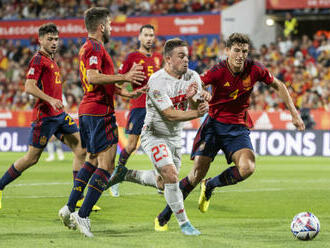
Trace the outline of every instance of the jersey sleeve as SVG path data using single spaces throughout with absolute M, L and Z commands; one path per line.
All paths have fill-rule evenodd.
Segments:
M 131 68 L 132 66 L 132 61 L 131 56 L 128 55 L 124 62 L 120 65 L 118 72 L 118 73 L 123 74 L 127 73 Z
M 262 65 L 259 63 L 255 62 L 255 67 L 258 73 L 258 81 L 264 82 L 264 83 L 268 85 L 273 83 L 274 79 L 274 77 L 267 68 Z
M 38 81 L 41 75 L 43 69 L 43 65 L 40 57 L 35 57 L 31 60 L 26 77 L 26 79 L 31 79 L 36 80 Z
M 101 48 L 97 49 L 94 47 L 90 47 L 86 50 L 85 55 L 86 70 L 90 70 L 88 69 L 102 71 L 102 58 L 103 52 Z
M 148 98 L 151 100 L 154 105 L 158 110 L 162 111 L 172 106 L 173 106 L 172 102 L 170 98 L 167 94 L 167 91 L 165 86 L 160 82 L 156 82 L 157 79 L 151 79 L 148 84 L 149 86 L 148 94 Z

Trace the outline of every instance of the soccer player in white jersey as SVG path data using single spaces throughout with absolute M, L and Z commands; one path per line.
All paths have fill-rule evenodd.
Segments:
M 200 235 L 199 231 L 191 225 L 184 208 L 183 197 L 179 187 L 178 175 L 181 165 L 181 133 L 183 122 L 203 116 L 208 110 L 208 105 L 207 101 L 201 101 L 200 99 L 210 100 L 210 95 L 202 89 L 201 81 L 199 75 L 194 71 L 188 69 L 188 50 L 187 43 L 179 39 L 171 39 L 166 42 L 164 48 L 164 52 L 165 67 L 152 75 L 149 80 L 148 85 L 149 89 L 147 94 L 146 109 L 147 110 L 141 137 L 141 144 L 144 150 L 149 157 L 163 181 L 164 185 L 164 195 L 167 203 L 175 214 L 183 234 L 188 235 Z M 121 168 L 117 168 L 114 176 L 110 181 L 110 185 L 119 181 L 125 180 L 152 186 L 157 187 L 155 172 L 152 170 L 147 171 L 129 170 Z

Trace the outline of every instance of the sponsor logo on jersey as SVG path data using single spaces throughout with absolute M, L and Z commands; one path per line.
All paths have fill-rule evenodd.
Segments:
M 28 75 L 34 75 L 35 69 L 34 68 L 30 68 L 29 72 L 28 70 Z
M 91 56 L 89 59 L 89 65 L 91 65 L 96 64 L 97 66 L 98 62 L 98 58 L 95 56 Z

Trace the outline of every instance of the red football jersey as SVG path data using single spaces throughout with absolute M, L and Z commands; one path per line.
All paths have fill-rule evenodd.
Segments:
M 59 68 L 55 61 L 52 58 L 40 51 L 34 55 L 29 64 L 28 73 L 27 71 L 26 79 L 32 79 L 37 81 L 37 87 L 41 90 L 46 94 L 54 98 L 58 99 L 62 101 L 62 83 L 60 77 L 60 73 Z M 55 116 L 60 114 L 64 111 L 62 110 L 57 111 L 53 109 L 49 103 L 42 100 L 38 98 L 38 99 L 33 109 L 33 121 L 40 119 L 44 117 Z
M 213 118 L 223 123 L 232 124 L 243 124 L 249 127 L 252 127 L 252 122 L 248 114 L 247 110 L 249 106 L 250 97 L 254 84 L 259 81 L 263 82 L 269 85 L 273 82 L 274 79 L 271 73 L 261 64 L 252 60 L 248 59 L 245 63 L 243 72 L 237 74 L 233 73 L 229 67 L 228 62 L 224 60 L 220 62 L 212 68 L 204 73 L 201 78 L 205 85 L 212 84 L 212 98 L 209 104 L 209 115 Z
M 81 83 L 84 90 L 84 95 L 82 100 L 79 106 L 79 115 L 87 115 L 102 116 L 110 113 L 114 113 L 114 100 L 115 84 L 106 84 L 102 85 L 89 83 L 87 79 L 87 70 L 92 69 L 97 70 L 101 73 L 110 75 L 114 74 L 114 66 L 111 57 L 105 49 L 103 44 L 94 39 L 89 38 L 84 44 L 81 48 L 79 52 L 79 61 L 80 67 L 79 67 Z
M 133 89 L 137 89 L 142 87 L 146 85 L 149 79 L 149 78 L 152 74 L 160 69 L 162 65 L 162 55 L 156 52 L 149 56 L 138 51 L 132 53 L 130 53 L 122 64 L 119 69 L 119 73 L 124 74 L 128 72 L 131 68 L 134 62 L 137 64 L 141 64 L 143 67 L 143 71 L 146 77 L 144 81 L 143 81 L 141 85 L 138 85 L 132 84 Z M 139 97 L 134 99 L 134 98 L 130 99 L 130 109 L 139 108 L 145 108 L 146 98 L 146 94 L 143 94 Z

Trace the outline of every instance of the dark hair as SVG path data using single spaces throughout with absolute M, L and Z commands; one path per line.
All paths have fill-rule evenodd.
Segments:
M 226 47 L 231 48 L 233 44 L 237 43 L 238 44 L 248 44 L 250 47 L 251 43 L 251 42 L 248 36 L 244 34 L 240 33 L 232 33 L 226 41 Z
M 56 34 L 60 33 L 59 32 L 56 25 L 53 23 L 48 23 L 41 25 L 39 28 L 38 33 L 39 37 L 41 37 L 49 33 Z
M 96 31 L 99 24 L 102 24 L 106 22 L 106 19 L 109 15 L 110 17 L 110 12 L 107 8 L 101 7 L 94 7 L 87 9 L 84 14 L 84 20 L 87 31 L 93 33 Z
M 167 40 L 164 46 L 163 51 L 164 56 L 170 55 L 173 50 L 177 47 L 188 47 L 188 43 L 187 42 L 182 40 L 178 38 L 174 38 L 174 39 Z
M 154 26 L 153 26 L 150 24 L 146 24 L 144 25 L 140 28 L 139 34 L 140 33 L 141 34 L 144 28 L 150 29 L 154 30 Z

